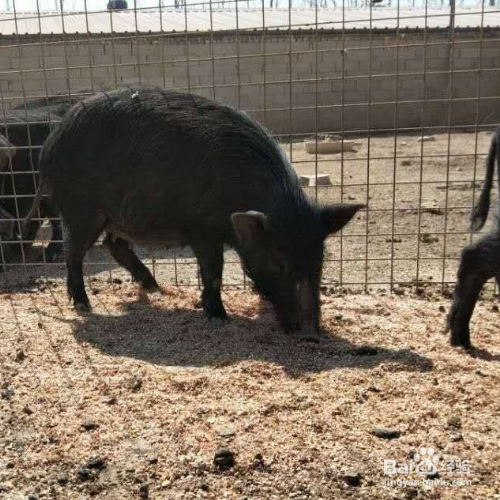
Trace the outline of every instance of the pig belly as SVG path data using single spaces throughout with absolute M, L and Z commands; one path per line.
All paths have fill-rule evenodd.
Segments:
M 177 229 L 169 228 L 162 229 L 149 232 L 144 232 L 121 227 L 111 224 L 107 224 L 104 230 L 113 236 L 121 238 L 131 243 L 143 246 L 151 246 L 167 248 L 177 247 L 181 247 L 189 245 L 189 239 L 186 233 Z

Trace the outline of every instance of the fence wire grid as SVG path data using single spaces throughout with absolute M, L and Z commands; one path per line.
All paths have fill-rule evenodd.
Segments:
M 498 121 L 500 106 L 500 11 L 494 5 L 476 4 L 467 7 L 432 3 L 368 2 L 359 7 L 346 0 L 328 5 L 315 1 L 279 9 L 263 1 L 179 2 L 142 7 L 137 3 L 115 11 L 115 1 L 71 11 L 61 0 L 51 12 L 43 11 L 38 0 L 20 3 L 12 0 L 0 14 L 0 150 L 5 161 L 0 162 L 0 242 L 2 269 L 0 282 L 23 276 L 65 276 L 62 261 L 47 262 L 45 249 L 52 236 L 49 221 L 39 216 L 41 227 L 35 239 L 21 242 L 14 236 L 31 205 L 37 185 L 37 156 L 47 134 L 55 127 L 71 104 L 104 89 L 130 85 L 152 85 L 200 94 L 242 109 L 271 130 L 278 139 L 310 196 L 320 202 L 356 202 L 367 206 L 346 229 L 326 241 L 323 285 L 365 289 L 430 284 L 444 288 L 454 283 L 460 249 L 477 237 L 468 230 L 469 214 L 480 190 L 491 133 Z M 162 283 L 200 286 L 197 265 L 189 249 L 139 249 L 139 255 Z M 87 255 L 86 276 L 107 275 L 114 278 L 123 272 L 99 245 Z M 224 285 L 245 285 L 245 279 L 235 252 L 226 252 Z

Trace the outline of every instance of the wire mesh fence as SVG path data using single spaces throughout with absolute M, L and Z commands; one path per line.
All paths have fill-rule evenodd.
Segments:
M 480 186 L 491 130 L 497 125 L 500 103 L 500 12 L 494 5 L 417 2 L 337 2 L 326 8 L 319 1 L 281 7 L 261 1 L 184 2 L 132 5 L 120 2 L 46 5 L 37 1 L 11 1 L 0 14 L 0 181 L 1 281 L 25 274 L 58 275 L 63 272 L 61 261 L 50 262 L 45 250 L 57 225 L 40 216 L 41 229 L 26 240 L 19 241 L 20 223 L 30 208 L 37 185 L 37 156 L 46 137 L 75 102 L 99 91 L 126 85 L 152 85 L 196 93 L 240 108 L 270 129 L 278 139 L 310 196 L 322 203 L 342 201 L 364 203 L 367 208 L 343 232 L 327 240 L 324 285 L 367 288 L 430 283 L 443 287 L 454 282 L 460 249 L 475 237 L 468 231 L 468 217 Z M 141 256 L 160 280 L 181 285 L 199 285 L 196 263 L 189 250 L 141 249 Z M 88 257 L 87 272 L 89 276 L 104 272 L 116 277 L 121 272 L 98 245 Z M 235 252 L 226 253 L 225 283 L 232 286 L 246 283 Z

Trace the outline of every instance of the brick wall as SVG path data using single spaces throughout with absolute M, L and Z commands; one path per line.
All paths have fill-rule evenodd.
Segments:
M 407 128 L 425 126 L 460 125 L 497 122 L 500 114 L 500 30 L 484 30 L 482 44 L 478 32 L 468 30 L 456 33 L 451 49 L 445 32 L 427 32 L 425 50 L 422 32 L 402 32 L 398 37 L 391 31 L 376 33 L 324 33 L 317 37 L 312 33 L 286 35 L 274 33 L 229 35 L 169 36 L 147 35 L 137 38 L 129 34 L 103 35 L 97 39 L 84 35 L 65 40 L 49 35 L 36 38 L 21 37 L 20 41 L 7 37 L 0 37 L 0 96 L 5 106 L 18 103 L 20 99 L 68 91 L 76 92 L 83 89 L 110 87 L 129 82 L 158 85 L 189 90 L 247 110 L 277 133 L 352 130 Z

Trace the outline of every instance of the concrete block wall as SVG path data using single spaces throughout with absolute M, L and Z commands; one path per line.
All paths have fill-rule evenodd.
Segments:
M 500 114 L 500 30 L 484 31 L 482 41 L 477 31 L 456 32 L 452 44 L 444 32 L 428 32 L 425 38 L 422 32 L 381 33 L 348 32 L 342 37 L 340 33 L 304 33 L 289 35 L 265 33 L 213 35 L 167 36 L 149 35 L 138 38 L 121 34 L 93 38 L 83 35 L 64 40 L 51 36 L 34 38 L 21 37 L 21 43 L 8 37 L 0 37 L 0 98 L 5 107 L 16 104 L 22 99 L 64 92 L 111 87 L 125 83 L 141 83 L 190 90 L 246 110 L 277 133 L 310 133 L 316 131 L 343 131 L 386 130 L 425 126 L 468 125 L 497 122 Z

